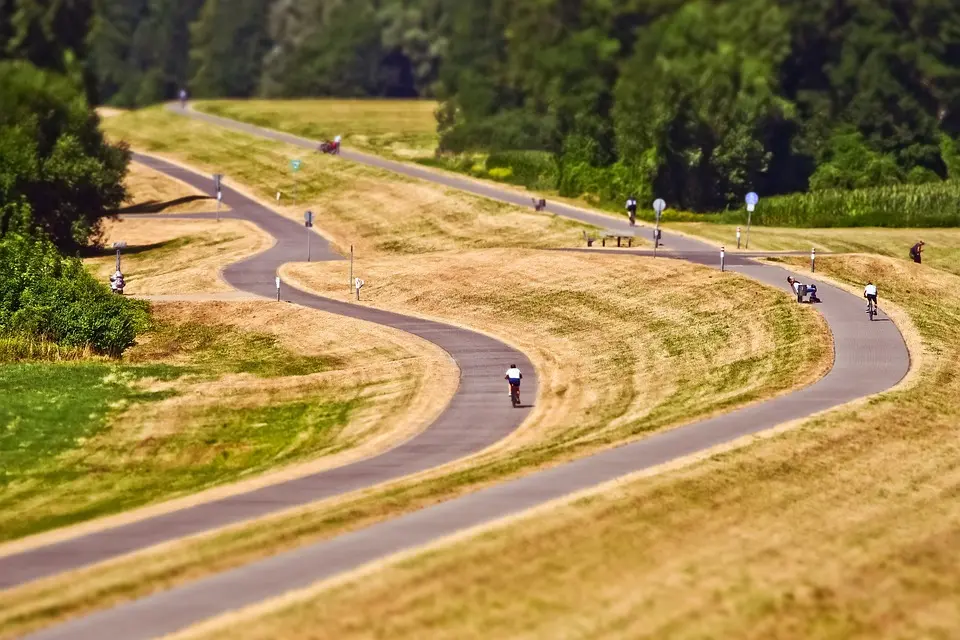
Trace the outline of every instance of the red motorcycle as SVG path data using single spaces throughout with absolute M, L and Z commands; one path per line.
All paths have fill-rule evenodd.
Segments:
M 340 146 L 338 143 L 331 141 L 324 141 L 319 145 L 318 150 L 322 153 L 333 155 L 338 155 L 340 150 Z

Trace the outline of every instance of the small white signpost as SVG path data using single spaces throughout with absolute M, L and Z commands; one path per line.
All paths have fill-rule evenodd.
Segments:
M 222 182 L 223 174 L 216 173 L 218 174 L 213 174 L 213 178 L 215 183 L 216 196 L 217 202 L 217 221 L 219 222 L 220 218 L 220 214 L 222 201 Z
M 360 298 L 360 289 L 364 286 L 365 282 L 359 278 L 355 278 L 354 282 L 356 294 L 356 298 L 359 302 Z
M 277 294 L 277 300 L 279 303 L 281 296 L 280 288 L 281 286 L 281 280 L 279 276 L 275 277 L 275 282 Z
M 741 228 L 739 225 L 736 230 L 737 248 L 738 249 L 742 248 L 741 247 Z
M 752 213 L 759 201 L 759 197 L 755 192 L 751 192 L 746 195 L 745 201 L 748 213 L 748 222 L 746 235 L 745 248 L 749 249 L 749 236 L 752 219 Z
M 663 199 L 657 198 L 653 204 L 653 208 L 656 214 L 656 224 L 654 232 L 654 242 L 655 246 L 654 251 L 654 258 L 656 256 L 660 238 L 660 222 L 662 213 L 666 208 L 666 204 Z

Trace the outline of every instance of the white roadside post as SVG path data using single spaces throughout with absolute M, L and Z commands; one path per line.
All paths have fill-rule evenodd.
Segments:
M 217 202 L 217 221 L 220 222 L 220 216 L 222 200 L 222 181 L 223 175 L 218 173 L 212 175 L 215 183 L 216 196 Z
M 354 282 L 356 294 L 356 300 L 359 301 L 360 299 L 360 289 L 364 286 L 365 282 L 360 278 L 356 278 Z
M 306 230 L 307 238 L 307 262 L 311 262 L 310 238 L 311 234 L 310 230 L 313 226 L 313 211 L 306 211 L 304 215 L 305 226 Z
M 745 244 L 745 248 L 749 249 L 749 239 L 752 217 L 752 213 L 760 199 L 754 191 L 747 194 L 745 199 L 748 213 L 748 220 Z
M 275 277 L 275 282 L 277 294 L 277 301 L 279 302 L 281 298 L 281 280 L 279 276 Z
M 660 224 L 662 212 L 666 209 L 666 204 L 664 200 L 659 198 L 654 201 L 653 206 L 656 216 L 656 223 L 654 233 L 654 257 L 656 257 L 660 238 Z
M 720 262 L 721 272 L 725 272 L 725 247 L 722 246 L 720 252 Z
M 815 269 L 816 251 L 814 246 L 811 250 L 811 272 L 815 273 Z
M 736 230 L 737 249 L 739 250 L 741 247 L 741 228 L 739 225 Z

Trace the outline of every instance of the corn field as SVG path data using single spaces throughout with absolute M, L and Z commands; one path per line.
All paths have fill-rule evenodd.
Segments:
M 897 185 L 847 191 L 833 190 L 787 195 L 761 199 L 752 218 L 753 224 L 766 226 L 807 227 L 960 227 L 960 180 L 917 185 Z M 746 220 L 746 212 L 741 210 L 740 215 Z

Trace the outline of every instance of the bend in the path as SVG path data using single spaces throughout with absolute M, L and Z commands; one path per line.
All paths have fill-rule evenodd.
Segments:
M 447 536 L 542 504 L 550 500 L 671 461 L 889 389 L 902 379 L 909 367 L 909 353 L 894 323 L 872 323 L 867 320 L 860 300 L 831 285 L 818 283 L 824 304 L 818 306 L 834 335 L 835 363 L 827 376 L 804 389 L 729 413 L 661 433 L 514 480 L 322 542 L 297 549 L 62 625 L 33 636 L 36 640 L 99 638 L 109 632 L 113 637 L 133 639 L 152 638 L 175 631 L 227 611 L 250 605 L 405 550 L 432 543 Z M 742 258 L 730 262 L 730 268 L 769 285 L 784 288 L 788 270 Z M 663 234 L 678 256 L 718 267 L 716 249 L 698 241 Z M 427 171 L 416 177 L 456 187 L 457 180 Z M 558 213 L 586 221 L 590 213 L 563 205 Z M 491 194 L 479 194 L 510 202 L 517 194 L 489 187 Z M 249 131 L 249 126 L 211 117 L 218 123 Z M 469 181 L 466 190 L 476 193 L 477 184 Z M 377 166 L 395 164 L 375 158 Z M 604 226 L 610 226 L 610 218 L 602 216 Z M 286 134 L 273 134 L 269 136 L 281 140 Z
M 493 338 L 454 326 L 319 297 L 285 285 L 281 289 L 283 301 L 400 329 L 432 342 L 449 353 L 460 369 L 460 385 L 443 413 L 421 433 L 380 455 L 336 468 L 29 550 L 0 558 L 0 590 L 174 540 L 367 487 L 432 468 L 481 451 L 515 430 L 531 411 L 529 405 L 515 410 L 506 398 L 503 372 L 514 362 L 525 371 L 525 397 L 536 398 L 538 382 L 535 369 L 523 353 Z M 306 228 L 277 214 L 226 186 L 223 197 L 233 208 L 226 216 L 252 221 L 276 239 L 275 246 L 224 269 L 224 278 L 239 290 L 269 298 L 275 294 L 274 278 L 281 264 L 305 259 Z M 135 159 L 204 191 L 211 190 L 210 180 L 159 159 L 137 154 Z M 314 233 L 311 241 L 314 260 L 340 260 L 323 238 Z M 210 214 L 186 214 L 175 217 L 202 218 Z

